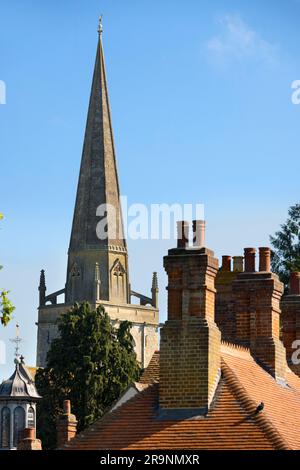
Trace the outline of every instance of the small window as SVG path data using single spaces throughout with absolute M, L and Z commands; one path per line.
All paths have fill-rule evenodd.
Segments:
M 4 450 L 5 449 L 10 447 L 10 411 L 8 407 L 4 407 L 2 410 L 1 417 L 1 428 L 2 432 L 1 439 L 1 446 Z
M 25 413 L 24 409 L 20 406 L 19 406 L 15 408 L 14 413 L 14 428 L 13 443 L 14 447 L 18 447 L 17 446 L 20 441 L 22 437 L 22 433 L 25 427 Z
M 35 413 L 33 407 L 30 407 L 28 411 L 27 427 L 34 428 L 35 426 Z

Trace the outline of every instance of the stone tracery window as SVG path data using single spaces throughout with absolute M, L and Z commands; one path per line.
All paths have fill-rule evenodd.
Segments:
M 117 276 L 123 276 L 126 272 L 122 264 L 119 259 L 116 259 L 116 260 L 113 265 L 112 270 L 113 274 Z
M 114 262 L 112 266 L 110 271 L 111 275 L 112 289 L 112 298 L 117 299 L 120 301 L 126 301 L 126 271 L 119 258 L 117 258 Z

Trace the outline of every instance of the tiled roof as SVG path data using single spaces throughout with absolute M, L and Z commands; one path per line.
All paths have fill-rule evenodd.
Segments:
M 140 383 L 147 384 L 158 383 L 159 381 L 159 351 L 156 351 L 153 355 L 147 367 L 140 378 Z
M 287 385 L 285 386 L 279 384 L 252 359 L 250 355 L 248 359 L 236 357 L 235 356 L 222 353 L 223 365 L 223 370 L 229 371 L 235 384 L 238 384 L 246 393 L 249 400 L 256 404 L 262 402 L 264 403 L 264 412 L 260 415 L 267 419 L 274 429 L 289 448 L 296 449 L 300 449 L 300 378 L 291 371 L 287 373 Z
M 224 344 L 222 344 L 222 377 L 210 410 L 206 417 L 181 420 L 162 420 L 157 417 L 158 403 L 159 353 L 155 353 L 148 370 L 144 372 L 141 381 L 150 385 L 114 411 L 106 414 L 103 418 L 75 438 L 66 448 L 71 449 L 237 449 L 300 449 L 300 379 L 290 371 L 288 375 L 288 386 L 281 386 L 253 360 L 248 350 Z M 256 414 L 256 406 L 264 401 L 264 410 Z

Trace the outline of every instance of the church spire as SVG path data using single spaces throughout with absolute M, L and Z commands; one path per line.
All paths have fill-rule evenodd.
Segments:
M 112 320 L 119 321 L 128 320 L 134 325 L 132 331 L 137 347 L 137 359 L 146 365 L 157 345 L 158 308 L 150 307 L 152 299 L 130 290 L 128 256 L 123 229 L 118 178 L 107 85 L 102 40 L 103 33 L 102 18 L 100 18 L 98 29 L 98 42 L 84 140 L 69 249 L 66 281 L 65 288 L 46 296 L 46 284 L 43 270 L 40 279 L 40 303 L 38 313 L 38 332 L 37 363 L 38 367 L 47 367 L 47 356 L 52 340 L 58 336 L 57 321 L 61 315 L 66 313 L 74 303 L 88 301 L 93 309 L 102 304 Z M 108 229 L 108 236 L 102 238 L 98 229 L 103 227 L 103 217 Z M 155 303 L 157 298 L 157 282 L 155 276 L 152 293 Z M 135 303 L 131 305 L 131 296 L 136 296 L 140 301 L 140 306 Z M 106 203 L 108 214 L 98 212 Z M 65 292 L 65 302 L 60 304 L 59 296 Z M 150 338 L 145 348 L 140 348 L 140 344 L 145 345 L 145 337 Z
M 99 247 L 99 245 L 114 245 L 126 248 L 126 243 L 124 239 L 122 219 L 120 204 L 119 186 L 117 170 L 111 118 L 107 86 L 105 66 L 102 42 L 102 17 L 100 17 L 98 30 L 99 37 L 92 86 L 85 134 L 76 201 L 70 244 L 70 249 L 82 249 L 88 247 Z M 111 209 L 108 214 L 107 220 L 110 231 L 108 238 L 100 239 L 96 232 L 97 225 L 101 219 L 101 209 L 96 216 L 97 208 L 105 204 Z
M 119 184 L 109 102 L 102 39 L 102 17 L 100 17 L 98 29 L 99 36 L 92 85 L 85 134 L 72 228 L 70 241 L 66 293 L 66 301 L 88 300 L 94 297 L 94 293 L 89 292 L 94 283 L 94 272 L 95 262 L 99 263 L 104 297 L 109 300 L 110 261 L 107 256 L 113 251 L 127 256 L 126 242 L 124 235 L 120 201 Z M 81 279 L 76 279 L 76 287 L 71 278 L 74 264 L 79 268 Z M 124 298 L 128 299 L 128 282 L 124 294 Z M 127 258 L 121 262 L 127 271 Z M 87 288 L 82 288 L 84 282 Z M 104 261 L 105 253 L 107 257 Z M 105 279 L 107 285 L 105 289 Z

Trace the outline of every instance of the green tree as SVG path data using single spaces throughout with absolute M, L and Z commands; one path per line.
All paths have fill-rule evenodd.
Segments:
M 3 289 L 0 289 L 0 320 L 2 325 L 6 326 L 11 319 L 12 315 L 13 312 L 15 308 L 11 302 L 8 297 L 8 291 Z M 1 212 L 0 214 L 0 220 L 4 219 L 3 218 L 3 214 Z M 0 266 L 0 270 L 4 267 Z
M 137 380 L 140 370 L 136 358 L 133 341 L 130 331 L 131 324 L 126 321 L 122 322 L 118 329 L 113 326 L 109 317 L 102 306 L 93 311 L 89 303 L 85 302 L 81 304 L 75 304 L 71 310 L 60 317 L 58 323 L 59 337 L 53 340 L 47 358 L 47 368 L 37 370 L 35 382 L 42 399 L 38 406 L 38 423 L 37 428 L 45 449 L 56 448 L 56 420 L 58 415 L 62 413 L 62 404 L 64 399 L 71 399 L 72 412 L 77 416 L 79 432 L 102 416 L 105 411 L 120 395 L 132 381 Z
M 287 287 L 288 286 L 290 273 L 294 271 L 300 271 L 300 204 L 295 205 L 290 207 L 288 211 L 288 217 L 285 223 L 280 226 L 280 230 L 276 232 L 274 236 L 270 236 L 270 241 L 273 247 L 272 266 L 272 270 L 279 275 L 280 279 L 285 285 Z

